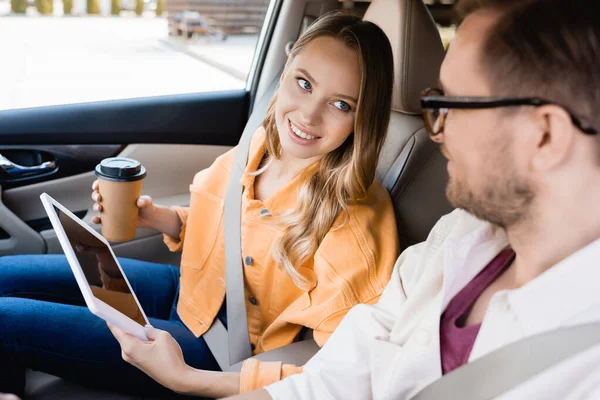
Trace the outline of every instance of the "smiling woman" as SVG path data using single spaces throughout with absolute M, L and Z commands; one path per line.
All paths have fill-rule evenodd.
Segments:
M 265 120 L 252 139 L 243 186 L 241 225 L 248 330 L 253 353 L 257 354 L 293 343 L 305 328 L 313 329 L 315 342 L 322 347 L 350 308 L 359 303 L 376 303 L 388 281 L 399 250 L 394 214 L 389 194 L 375 178 L 376 167 L 389 122 L 393 82 L 392 49 L 382 29 L 353 15 L 334 11 L 315 22 L 293 47 Z M 165 234 L 166 244 L 174 251 L 183 251 L 181 268 L 124 260 L 120 262 L 153 327 L 146 330 L 151 342 L 140 341 L 111 326 L 111 330 L 64 294 L 78 292 L 75 283 L 68 284 L 69 268 L 63 257 L 16 256 L 0 258 L 0 293 L 36 293 L 36 298 L 0 298 L 0 319 L 4 327 L 0 332 L 0 366 L 0 390 L 23 394 L 23 369 L 29 367 L 66 377 L 76 376 L 78 383 L 98 384 L 97 376 L 103 375 L 103 386 L 110 389 L 171 397 L 177 392 L 214 398 L 254 390 L 302 370 L 300 366 L 246 359 L 240 373 L 222 373 L 202 337 L 217 318 L 226 323 L 223 206 L 227 183 L 237 149 L 232 149 L 194 177 L 189 208 L 156 206 L 146 195 L 138 200 L 139 214 L 138 226 L 153 228 Z M 95 210 L 102 212 L 102 195 L 94 190 Z M 39 320 L 48 317 L 57 323 L 39 327 Z M 44 298 L 56 299 L 63 304 L 39 301 Z M 102 214 L 95 222 L 102 223 Z
M 380 96 L 391 91 L 393 84 L 393 65 L 384 58 L 390 44 L 386 41 L 374 41 L 367 46 L 360 41 L 355 30 L 325 26 L 307 32 L 293 47 L 281 80 L 281 87 L 274 97 L 264 124 L 267 137 L 268 152 L 283 163 L 310 164 L 320 160 L 319 172 L 300 192 L 298 206 L 294 212 L 286 216 L 288 227 L 275 250 L 275 257 L 297 284 L 303 281 L 293 266 L 308 260 L 330 228 L 334 220 L 342 210 L 346 211 L 349 202 L 365 199 L 374 177 L 378 158 L 385 135 L 390 113 L 374 112 L 378 108 L 388 110 L 391 106 L 391 95 Z

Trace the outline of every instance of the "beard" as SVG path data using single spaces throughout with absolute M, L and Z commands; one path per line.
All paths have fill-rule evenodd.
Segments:
M 530 217 L 533 200 L 535 199 L 535 191 L 531 182 L 517 173 L 512 163 L 508 162 L 507 155 L 504 160 L 487 164 L 487 173 L 479 188 L 470 187 L 465 180 L 450 177 L 446 190 L 446 194 L 449 201 L 454 207 L 464 209 L 478 218 L 489 222 L 502 228 L 506 229 Z M 510 152 L 500 152 L 506 154 Z

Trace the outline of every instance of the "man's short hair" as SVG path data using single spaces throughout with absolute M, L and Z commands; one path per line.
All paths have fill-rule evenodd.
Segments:
M 463 18 L 474 12 L 484 9 L 499 12 L 499 17 L 487 33 L 481 56 L 481 63 L 495 95 L 538 97 L 566 106 L 577 116 L 591 122 L 596 129 L 600 129 L 600 13 L 594 0 L 462 0 L 457 5 L 458 14 Z M 597 140 L 600 146 L 600 133 Z

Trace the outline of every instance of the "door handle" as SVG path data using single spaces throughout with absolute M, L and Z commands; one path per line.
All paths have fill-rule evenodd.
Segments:
M 9 175 L 10 178 L 18 178 L 30 175 L 36 174 L 41 174 L 52 171 L 56 168 L 56 161 L 48 161 L 38 165 L 32 166 L 23 166 L 12 162 L 1 154 L 0 155 L 0 168 Z

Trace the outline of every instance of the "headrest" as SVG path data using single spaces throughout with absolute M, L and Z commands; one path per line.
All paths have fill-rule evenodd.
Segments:
M 387 35 L 392 47 L 395 67 L 395 78 L 393 94 L 392 110 L 410 114 L 421 114 L 420 99 L 420 94 L 423 89 L 437 86 L 439 79 L 439 71 L 445 52 L 437 27 L 431 15 L 422 0 L 372 0 L 363 19 L 377 24 Z

